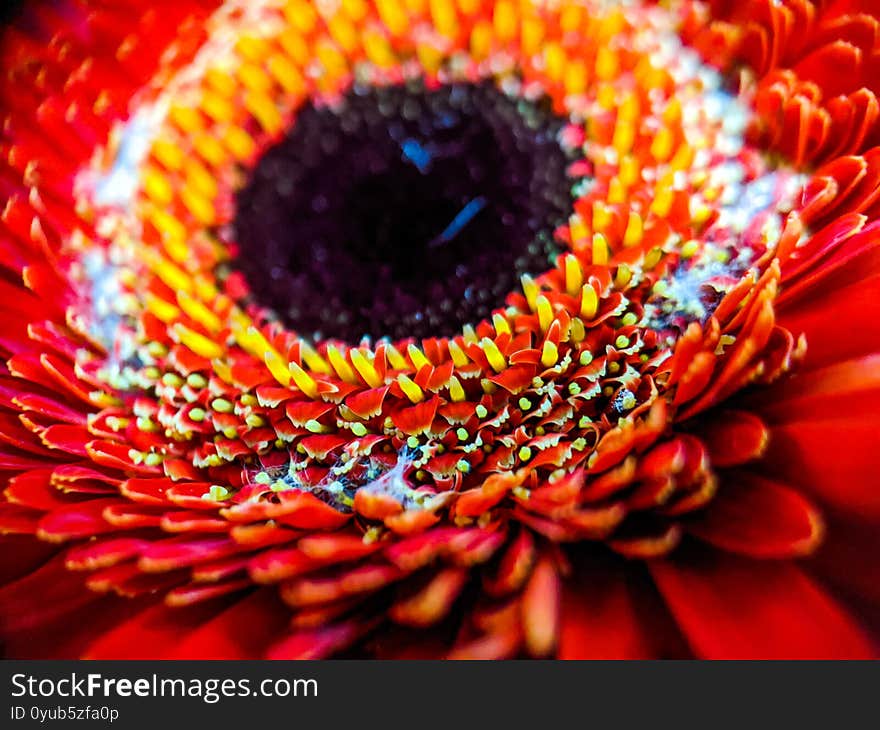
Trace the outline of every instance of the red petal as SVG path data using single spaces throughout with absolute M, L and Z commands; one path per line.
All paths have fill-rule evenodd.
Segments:
M 210 621 L 226 604 L 213 602 L 184 607 L 171 608 L 160 603 L 137 613 L 131 618 L 100 637 L 85 650 L 84 659 L 163 659 L 206 621 Z
M 673 621 L 653 587 L 641 565 L 621 561 L 606 562 L 594 559 L 588 563 L 575 569 L 574 575 L 563 583 L 562 611 L 559 654 L 559 659 L 649 659 L 687 656 L 688 652 Z
M 560 622 L 560 582 L 557 568 L 547 556 L 540 558 L 533 571 L 522 598 L 522 620 L 525 642 L 530 654 L 539 657 L 549 655 L 557 645 Z
M 681 556 L 681 560 L 661 560 L 650 563 L 652 574 L 671 611 L 695 652 L 701 657 L 720 659 L 870 658 L 876 654 L 865 636 L 848 615 L 798 568 L 790 561 L 756 561 L 719 553 L 708 555 Z
M 843 596 L 856 598 L 880 607 L 880 582 L 877 578 L 880 573 L 880 532 L 875 524 L 867 524 L 851 519 L 841 518 L 829 513 L 826 517 L 827 536 L 818 550 L 806 563 L 812 573 L 823 580 L 826 584 L 835 586 Z
M 722 467 L 738 465 L 758 458 L 767 446 L 768 435 L 767 428 L 757 416 L 743 411 L 723 411 L 713 415 L 711 419 L 700 428 L 699 435 L 708 448 L 711 461 L 714 466 Z
M 876 474 L 876 455 L 878 426 L 877 415 L 862 420 L 845 418 L 788 423 L 772 428 L 769 448 L 761 470 L 813 496 L 822 505 L 829 505 L 843 513 L 876 520 L 880 519 L 880 494 Z
M 266 658 L 278 660 L 283 659 L 318 659 L 325 658 L 353 643 L 364 632 L 364 627 L 353 620 L 343 623 L 324 627 L 310 631 L 305 631 L 294 634 L 274 645 L 267 653 Z
M 34 572 L 0 588 L 0 638 L 20 633 L 25 634 L 37 630 L 42 623 L 48 623 L 70 612 L 97 601 L 100 597 L 85 588 L 83 576 L 69 572 L 65 569 L 63 556 L 59 555 Z
M 279 494 L 282 507 L 275 518 L 277 522 L 303 529 L 335 529 L 342 526 L 350 519 L 351 515 L 340 512 L 320 500 L 310 493 L 297 490 L 292 490 Z
M 0 585 L 6 585 L 26 575 L 37 571 L 57 550 L 57 546 L 51 545 L 36 539 L 30 535 L 2 535 L 0 539 Z
M 772 422 L 815 420 L 839 417 L 843 409 L 852 419 L 865 418 L 880 412 L 880 353 L 837 363 L 783 380 L 768 390 L 763 390 L 748 399 L 749 404 Z
M 104 533 L 114 531 L 118 529 L 103 518 L 103 511 L 110 506 L 122 504 L 118 499 L 95 499 L 60 508 L 48 514 L 40 520 L 39 531 L 42 538 L 53 541 L 61 541 L 78 538 L 85 538 Z
M 489 660 L 510 658 L 516 654 L 522 639 L 520 631 L 516 629 L 510 629 L 500 633 L 492 633 L 463 645 L 456 646 L 447 658 L 455 660 Z
M 535 549 L 534 540 L 530 531 L 523 529 L 506 550 L 499 563 L 496 574 L 484 579 L 484 588 L 488 594 L 496 597 L 511 593 L 520 589 L 530 575 L 535 558 Z
M 272 639 L 282 631 L 289 620 L 289 612 L 279 600 L 276 592 L 271 589 L 264 589 L 255 592 L 221 612 L 186 635 L 184 639 L 174 647 L 168 658 L 179 659 L 254 659 L 261 658 Z
M 253 586 L 251 582 L 247 577 L 212 583 L 198 583 L 192 582 L 173 588 L 167 592 L 164 599 L 166 604 L 173 607 L 187 606 L 211 600 L 247 589 Z
M 395 426 L 408 435 L 418 435 L 426 431 L 431 425 L 435 417 L 439 402 L 439 398 L 435 397 L 411 407 L 405 408 L 390 415 Z
M 810 553 L 818 546 L 823 534 L 823 523 L 817 510 L 797 492 L 775 481 L 743 472 L 725 475 L 724 483 L 707 509 L 687 525 L 688 531 L 706 541 L 727 551 L 758 558 L 784 558 L 802 556 Z
M 468 578 L 467 570 L 459 568 L 447 568 L 440 571 L 417 593 L 395 603 L 389 609 L 389 617 L 396 622 L 404 625 L 420 627 L 430 626 L 445 617 L 463 588 Z
M 205 537 L 187 536 L 183 538 L 173 538 L 155 542 L 141 554 L 138 564 L 139 569 L 146 572 L 159 572 L 170 571 L 208 561 L 222 558 L 241 551 L 241 547 L 227 537 Z
M 795 333 L 805 333 L 808 343 L 804 367 L 813 368 L 880 352 L 880 327 L 875 326 L 880 314 L 880 299 L 877 294 L 880 289 L 880 275 L 875 275 L 851 285 L 829 291 L 827 287 L 820 288 L 812 299 L 786 310 L 780 314 L 780 324 Z
M 814 51 L 796 65 L 795 69 L 801 79 L 816 82 L 828 98 L 852 91 L 862 85 L 862 76 L 860 70 L 862 55 L 860 49 L 844 41 L 835 41 Z

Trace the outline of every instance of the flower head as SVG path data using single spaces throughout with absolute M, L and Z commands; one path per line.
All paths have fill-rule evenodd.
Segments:
M 880 343 L 872 317 L 877 284 L 878 136 L 874 65 L 878 20 L 838 3 L 653 3 L 397 0 L 181 2 L 173 19 L 149 10 L 134 18 L 72 0 L 56 11 L 37 5 L 6 31 L 3 86 L 6 208 L 3 215 L 1 466 L 8 478 L 0 513 L 10 556 L 0 591 L 0 633 L 12 655 L 315 657 L 336 655 L 489 657 L 864 656 L 872 654 L 878 506 L 870 468 Z

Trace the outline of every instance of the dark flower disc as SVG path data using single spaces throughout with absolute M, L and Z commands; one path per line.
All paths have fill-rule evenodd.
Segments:
M 535 103 L 507 95 L 490 82 L 476 84 L 458 83 L 427 91 L 422 84 L 355 88 L 335 103 L 308 103 L 285 138 L 265 153 L 238 196 L 234 229 L 239 248 L 237 267 L 243 272 L 257 301 L 273 309 L 291 326 L 304 334 L 358 341 L 362 335 L 396 338 L 453 335 L 463 324 L 483 320 L 515 288 L 522 274 L 544 271 L 557 251 L 552 231 L 570 215 L 572 181 L 565 172 L 570 158 L 557 141 L 563 121 L 550 112 L 548 101 Z

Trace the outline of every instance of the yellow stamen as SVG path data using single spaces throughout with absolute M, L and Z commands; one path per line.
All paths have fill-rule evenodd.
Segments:
M 211 361 L 213 373 L 221 380 L 232 385 L 231 367 L 228 363 L 221 359 L 218 358 Z
M 650 207 L 651 212 L 655 213 L 659 217 L 664 218 L 669 214 L 674 200 L 674 192 L 672 188 L 665 186 L 661 181 L 657 186 L 655 193 L 655 197 Z
M 174 336 L 184 345 L 196 354 L 207 359 L 211 359 L 220 357 L 224 351 L 223 347 L 213 340 L 179 323 L 172 326 L 171 330 Z
M 592 226 L 594 231 L 600 233 L 604 232 L 608 227 L 612 220 L 611 210 L 600 199 L 593 202 L 593 211 Z
M 372 388 L 378 388 L 383 382 L 377 370 L 362 352 L 358 349 L 352 349 L 349 354 L 353 365 L 364 381 Z
M 601 79 L 607 81 L 613 80 L 617 76 L 619 66 L 617 54 L 610 48 L 606 46 L 600 46 L 597 53 L 596 64 L 596 75 Z
M 409 26 L 409 19 L 405 9 L 397 0 L 376 0 L 375 5 L 382 21 L 392 35 L 399 36 L 404 35 Z
M 369 11 L 368 4 L 363 0 L 342 0 L 341 6 L 344 11 L 353 21 L 358 22 L 364 19 Z
M 501 0 L 495 4 L 493 17 L 494 29 L 499 40 L 503 42 L 508 42 L 515 38 L 518 28 L 518 15 L 513 3 L 508 0 Z
M 289 371 L 298 389 L 304 393 L 307 397 L 314 398 L 317 394 L 317 383 L 304 369 L 295 362 L 289 364 Z
M 237 85 L 235 80 L 232 75 L 217 68 L 213 67 L 208 69 L 205 73 L 204 78 L 205 82 L 211 87 L 213 91 L 223 97 L 230 98 L 234 95 L 237 89 Z
M 609 204 L 616 204 L 623 203 L 626 199 L 626 189 L 619 177 L 615 177 L 611 178 L 606 199 Z
M 491 24 L 486 20 L 481 20 L 475 24 L 471 31 L 470 44 L 471 55 L 477 60 L 482 60 L 488 57 L 492 50 L 493 34 L 493 29 Z
M 623 241 L 624 247 L 632 247 L 641 243 L 643 236 L 643 221 L 641 216 L 635 211 L 630 211 Z
M 544 54 L 545 66 L 547 77 L 554 82 L 558 82 L 562 80 L 565 70 L 567 60 L 565 51 L 561 45 L 557 42 L 552 42 L 545 45 Z
M 614 132 L 612 140 L 612 145 L 619 155 L 625 155 L 631 151 L 635 138 L 635 127 L 633 122 L 625 119 L 619 118 L 615 126 Z
M 170 184 L 164 173 L 156 167 L 150 166 L 143 172 L 143 187 L 144 191 L 149 198 L 159 205 L 163 206 L 167 206 L 173 198 L 173 192 Z
M 497 335 L 506 334 L 510 334 L 511 330 L 507 319 L 502 314 L 495 312 L 492 317 L 493 323 Z
M 580 6 L 572 4 L 567 4 L 562 6 L 559 21 L 560 29 L 565 33 L 572 33 L 581 29 L 583 22 L 583 12 Z
M 300 70 L 306 68 L 312 59 L 312 51 L 303 34 L 293 27 L 288 27 L 281 31 L 277 39 L 278 43 L 283 51 L 295 65 Z
M 374 29 L 370 29 L 363 34 L 363 46 L 369 60 L 379 67 L 386 68 L 392 66 L 397 60 L 390 44 L 385 36 Z
M 618 96 L 616 87 L 611 83 L 606 81 L 598 83 L 597 100 L 602 108 L 609 111 L 615 108 L 617 104 Z
M 427 73 L 436 73 L 442 64 L 444 60 L 442 53 L 431 43 L 427 42 L 420 42 L 416 48 L 416 52 L 419 62 Z
M 352 368 L 348 363 L 343 355 L 338 348 L 333 345 L 327 345 L 327 356 L 333 369 L 342 380 L 349 383 L 357 383 L 357 377 Z
M 672 152 L 674 140 L 671 132 L 668 127 L 661 127 L 654 137 L 651 144 L 650 151 L 655 160 L 659 162 L 664 162 L 669 159 Z
M 699 241 L 695 239 L 690 239 L 680 248 L 680 256 L 684 259 L 688 259 L 694 256 L 697 252 L 699 248 Z
M 210 165 L 214 167 L 221 167 L 226 161 L 228 156 L 223 146 L 218 139 L 211 135 L 207 134 L 199 134 L 192 137 L 192 143 L 194 148 L 198 155 Z
M 144 302 L 147 309 L 161 321 L 167 324 L 178 318 L 180 314 L 180 310 L 172 304 L 150 292 L 146 292 Z
M 548 330 L 553 320 L 554 316 L 552 307 L 549 301 L 544 295 L 539 295 L 536 301 L 536 308 L 538 316 L 540 328 L 544 333 Z
M 216 219 L 216 213 L 213 203 L 187 184 L 180 190 L 180 198 L 186 208 L 200 224 L 207 226 L 212 225 Z
M 456 36 L 458 32 L 458 21 L 456 8 L 454 3 L 449 0 L 430 0 L 430 12 L 433 23 L 439 34 L 448 38 L 452 38 Z
M 264 417 L 255 413 L 247 415 L 245 419 L 246 424 L 252 428 L 259 428 L 265 426 L 267 422 Z
M 592 245 L 592 263 L 595 265 L 607 265 L 610 253 L 607 240 L 603 234 L 598 232 L 593 234 Z
M 645 257 L 643 265 L 646 270 L 651 270 L 659 263 L 663 255 L 663 251 L 660 247 L 652 248 Z
M 505 358 L 493 340 L 485 337 L 480 340 L 480 346 L 485 354 L 490 365 L 495 372 L 501 372 L 508 366 Z
M 670 168 L 674 171 L 687 170 L 693 163 L 695 153 L 691 146 L 683 142 L 676 151 L 670 163 Z
M 185 272 L 169 261 L 153 249 L 145 248 L 142 251 L 141 256 L 150 270 L 160 278 L 167 286 L 173 290 L 192 291 L 192 280 Z
M 291 380 L 291 370 L 285 363 L 277 352 L 273 350 L 264 351 L 263 360 L 272 375 L 280 385 L 288 388 Z
M 176 217 L 152 205 L 147 214 L 149 220 L 161 235 L 164 249 L 173 260 L 178 263 L 184 263 L 190 256 L 190 251 L 186 241 L 186 228 Z
M 280 54 L 275 54 L 267 60 L 267 68 L 269 72 L 288 94 L 301 94 L 305 92 L 305 86 L 304 79 L 298 68 L 285 56 Z
M 455 366 L 460 368 L 466 366 L 470 361 L 462 348 L 453 340 L 449 340 L 448 343 L 449 354 Z
M 246 94 L 244 101 L 245 108 L 253 115 L 264 131 L 271 135 L 276 134 L 282 130 L 283 126 L 283 120 L 279 111 L 274 101 L 267 95 L 260 93 L 251 92 Z
M 188 158 L 184 165 L 187 182 L 193 189 L 207 199 L 215 198 L 218 191 L 216 179 L 196 158 Z
M 598 305 L 599 301 L 598 296 L 593 286 L 589 284 L 585 284 L 582 288 L 580 313 L 582 318 L 586 320 L 590 320 L 594 318 L 598 309 Z
M 521 278 L 521 284 L 528 305 L 530 310 L 534 311 L 538 294 L 538 286 L 534 279 L 529 274 L 523 274 Z
M 177 301 L 183 311 L 191 318 L 212 332 L 219 332 L 222 327 L 222 320 L 202 302 L 192 296 L 183 290 L 177 293 Z
M 306 367 L 311 371 L 323 374 L 331 374 L 330 364 L 305 340 L 300 340 L 300 352 L 301 358 L 305 363 Z
M 565 274 L 565 285 L 567 294 L 573 297 L 577 295 L 583 284 L 583 274 L 580 263 L 576 257 L 568 254 L 565 258 L 564 270 Z
M 589 73 L 585 62 L 581 60 L 572 60 L 565 66 L 564 77 L 564 86 L 568 94 L 581 94 L 587 89 L 589 77 Z
M 385 348 L 385 354 L 392 368 L 396 370 L 405 370 L 410 368 L 409 364 L 400 352 L 393 346 L 395 345 L 388 343 Z
M 450 398 L 454 402 L 461 402 L 465 400 L 466 394 L 460 382 L 457 377 L 453 375 L 450 380 L 448 385 Z
M 239 55 L 246 59 L 255 63 L 261 63 L 269 52 L 269 48 L 264 39 L 251 35 L 241 35 L 236 40 L 235 45 L 235 49 Z
M 619 176 L 623 184 L 629 187 L 638 182 L 641 176 L 641 171 L 638 159 L 631 155 L 626 155 L 621 159 Z
M 314 28 L 318 19 L 317 13 L 311 4 L 305 0 L 292 0 L 284 7 L 283 11 L 288 21 L 302 33 L 310 33 Z
M 176 144 L 166 139 L 157 139 L 153 144 L 151 151 L 154 158 L 167 169 L 175 171 L 180 169 L 184 160 L 184 153 Z
M 680 99 L 676 97 L 672 97 L 667 104 L 667 105 L 662 114 L 662 118 L 664 122 L 670 125 L 674 124 L 681 119 L 682 108 Z
M 349 55 L 357 48 L 358 42 L 358 31 L 354 24 L 344 15 L 340 13 L 336 15 L 327 21 L 328 29 L 332 37 Z M 377 35 L 376 31 L 372 29 L 364 33 L 364 47 L 371 61 L 376 62 L 370 54 L 369 45 L 366 38 L 367 34 Z
M 420 387 L 408 376 L 402 373 L 398 376 L 397 380 L 403 392 L 412 403 L 418 403 L 424 400 L 424 393 Z
M 235 109 L 232 103 L 221 95 L 210 89 L 202 89 L 201 108 L 205 113 L 209 117 L 217 122 L 229 122 L 235 117 Z
M 256 143 L 251 136 L 244 130 L 238 127 L 229 127 L 223 136 L 223 143 L 238 160 L 243 160 L 251 157 L 256 149 Z
M 225 295 L 221 297 L 211 278 L 202 274 L 195 274 L 192 279 L 196 295 L 204 302 L 210 304 L 216 304 L 215 309 L 219 310 L 222 302 L 229 301 Z
M 523 21 L 521 33 L 521 42 L 523 53 L 527 56 L 533 56 L 540 50 L 540 46 L 545 34 L 545 29 L 543 24 L 539 18 L 538 17 L 528 18 Z
M 201 129 L 203 125 L 203 121 L 201 116 L 197 110 L 191 107 L 173 103 L 169 110 L 169 116 L 172 122 L 183 132 L 190 135 Z
M 558 348 L 552 341 L 548 340 L 544 342 L 542 350 L 541 361 L 544 366 L 549 368 L 556 364 L 558 360 Z
M 407 346 L 407 352 L 414 367 L 416 372 L 426 365 L 430 366 L 432 364 L 420 349 L 412 343 Z

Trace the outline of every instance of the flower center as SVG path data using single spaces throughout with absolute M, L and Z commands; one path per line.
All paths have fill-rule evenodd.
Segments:
M 301 334 L 355 341 L 365 336 L 398 338 L 453 335 L 465 323 L 481 320 L 502 303 L 523 273 L 544 271 L 557 250 L 552 232 L 570 213 L 572 181 L 565 172 L 571 157 L 556 140 L 564 121 L 552 114 L 546 101 L 532 102 L 505 93 L 489 82 L 452 84 L 430 91 L 421 86 L 355 87 L 336 102 L 304 105 L 287 136 L 263 155 L 237 198 L 233 229 L 237 245 L 237 265 L 257 302 L 272 309 Z

